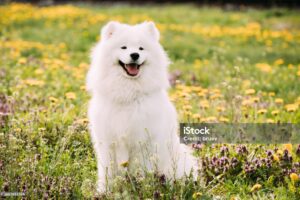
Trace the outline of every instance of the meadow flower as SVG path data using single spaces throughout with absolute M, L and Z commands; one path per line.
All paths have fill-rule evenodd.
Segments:
M 27 61 L 27 59 L 23 57 L 18 60 L 18 64 L 25 64 Z
M 256 112 L 259 114 L 264 114 L 268 111 L 265 109 L 261 109 Z
M 273 160 L 277 162 L 281 161 L 280 160 L 279 157 L 275 154 L 273 154 Z
M 203 92 L 199 92 L 196 94 L 200 97 L 205 97 L 207 95 Z
M 202 63 L 200 59 L 195 59 L 194 62 L 194 67 L 197 71 L 198 70 L 201 68 Z
M 293 152 L 292 151 L 292 144 L 283 144 L 284 149 L 288 150 L 289 153 Z
M 260 184 L 255 184 L 251 189 L 250 191 L 253 192 L 255 192 L 262 188 L 262 185 Z
M 283 151 L 279 149 L 275 152 L 279 155 L 283 155 Z
M 226 109 L 222 106 L 217 106 L 217 108 L 216 108 L 218 112 L 224 112 L 225 110 Z
M 210 116 L 208 117 L 203 119 L 204 122 L 216 122 L 217 120 L 218 119 L 214 116 Z
M 283 104 L 284 100 L 283 102 L 283 99 L 279 98 L 276 98 L 275 101 L 276 104 Z
M 267 94 L 271 97 L 274 97 L 275 95 L 275 93 L 274 92 L 270 92 Z
M 41 69 L 37 69 L 33 72 L 37 75 L 40 75 L 44 73 L 45 72 Z
M 89 122 L 88 118 L 81 118 L 83 119 L 79 119 L 75 122 L 78 124 L 85 125 Z
M 292 182 L 297 182 L 299 180 L 299 176 L 295 173 L 291 173 L 290 176 L 290 180 L 291 178 Z
M 220 117 L 219 120 L 220 122 L 224 122 L 225 123 L 229 122 L 229 119 L 225 117 Z
M 220 94 L 214 94 L 210 96 L 210 99 L 213 100 L 217 99 L 223 96 Z
M 24 80 L 23 83 L 30 86 L 43 86 L 45 84 L 44 81 L 40 80 L 30 79 L 26 79 L 28 80 Z
M 255 92 L 255 89 L 247 89 L 245 92 L 246 95 L 251 95 L 255 94 L 256 90 Z
M 85 85 L 81 85 L 83 86 L 80 86 L 80 90 L 84 90 L 85 91 L 86 90 L 86 86 Z
M 298 108 L 298 104 L 287 104 L 285 107 L 285 109 L 289 112 L 295 112 Z
M 183 108 L 184 111 L 190 111 L 192 108 L 192 106 L 190 105 L 184 105 Z
M 198 120 L 199 122 L 201 118 L 200 114 L 196 113 L 197 114 L 193 114 L 192 118 Z
M 73 99 L 71 100 L 76 99 L 76 94 L 73 92 L 67 92 L 65 95 L 67 99 Z
M 242 103 L 243 106 L 249 106 L 253 104 L 253 103 L 252 99 L 245 99 L 247 100 L 243 100 Z
M 270 65 L 266 63 L 257 63 L 256 66 L 260 71 L 268 73 L 272 71 L 272 69 Z
M 288 68 L 290 69 L 294 69 L 294 65 L 292 64 L 288 64 Z
M 277 116 L 279 114 L 279 110 L 275 110 L 271 112 L 272 115 Z
M 119 165 L 125 168 L 127 168 L 129 164 L 129 162 L 127 161 L 123 162 Z
M 259 97 L 252 97 L 250 100 L 255 103 L 259 102 Z
M 54 97 L 50 96 L 52 97 L 49 97 L 49 100 L 53 103 L 57 103 L 58 101 L 58 99 Z
M 189 111 L 184 111 L 184 115 L 187 117 L 193 116 L 191 115 L 193 114 Z
M 209 108 L 209 102 L 207 100 L 203 100 L 201 101 L 200 102 L 200 107 L 205 109 Z
M 274 61 L 274 64 L 277 65 L 281 65 L 285 62 L 284 61 L 283 59 L 278 59 Z

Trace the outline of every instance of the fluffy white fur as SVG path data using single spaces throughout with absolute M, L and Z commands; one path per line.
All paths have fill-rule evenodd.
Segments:
M 169 99 L 166 91 L 169 85 L 168 80 L 167 68 L 169 64 L 169 59 L 159 43 L 159 33 L 153 22 L 146 22 L 132 26 L 115 22 L 110 22 L 101 30 L 101 41 L 94 47 L 91 57 L 92 58 L 91 65 L 87 78 L 87 87 L 91 94 L 92 98 L 89 105 L 88 115 L 90 122 L 91 135 L 97 159 L 98 173 L 98 189 L 102 192 L 106 190 L 106 180 L 111 180 L 122 168 L 120 164 L 128 161 L 130 170 L 136 167 L 133 163 L 137 164 L 144 167 L 148 170 L 156 170 L 169 176 L 182 177 L 185 173 L 190 174 L 192 167 L 196 167 L 196 163 L 189 149 L 179 143 L 179 138 L 177 135 L 177 122 L 176 111 Z M 130 53 L 138 53 L 140 56 L 137 61 L 141 66 L 137 76 L 129 76 L 124 69 L 120 66 L 119 61 L 126 63 L 131 63 Z M 128 49 L 121 49 L 124 45 Z

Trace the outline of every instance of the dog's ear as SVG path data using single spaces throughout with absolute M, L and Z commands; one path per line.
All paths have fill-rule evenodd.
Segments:
M 111 21 L 109 22 L 102 28 L 101 33 L 101 39 L 106 40 L 110 38 L 115 32 L 117 28 L 120 24 L 120 23 L 115 21 Z
M 154 22 L 150 21 L 148 22 L 144 22 L 143 25 L 146 29 L 148 33 L 152 36 L 154 40 L 159 41 L 160 35 L 160 34 L 157 28 L 156 27 Z

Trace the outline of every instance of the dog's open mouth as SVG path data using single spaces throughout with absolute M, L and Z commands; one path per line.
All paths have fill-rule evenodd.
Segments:
M 132 63 L 126 64 L 119 60 L 119 63 L 125 71 L 129 76 L 134 76 L 138 75 L 140 68 L 140 66 L 143 64 L 138 65 L 137 63 Z

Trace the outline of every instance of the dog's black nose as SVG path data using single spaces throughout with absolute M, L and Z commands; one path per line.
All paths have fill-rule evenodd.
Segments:
M 139 58 L 139 54 L 137 53 L 134 53 L 130 54 L 130 55 L 133 61 L 135 61 Z

